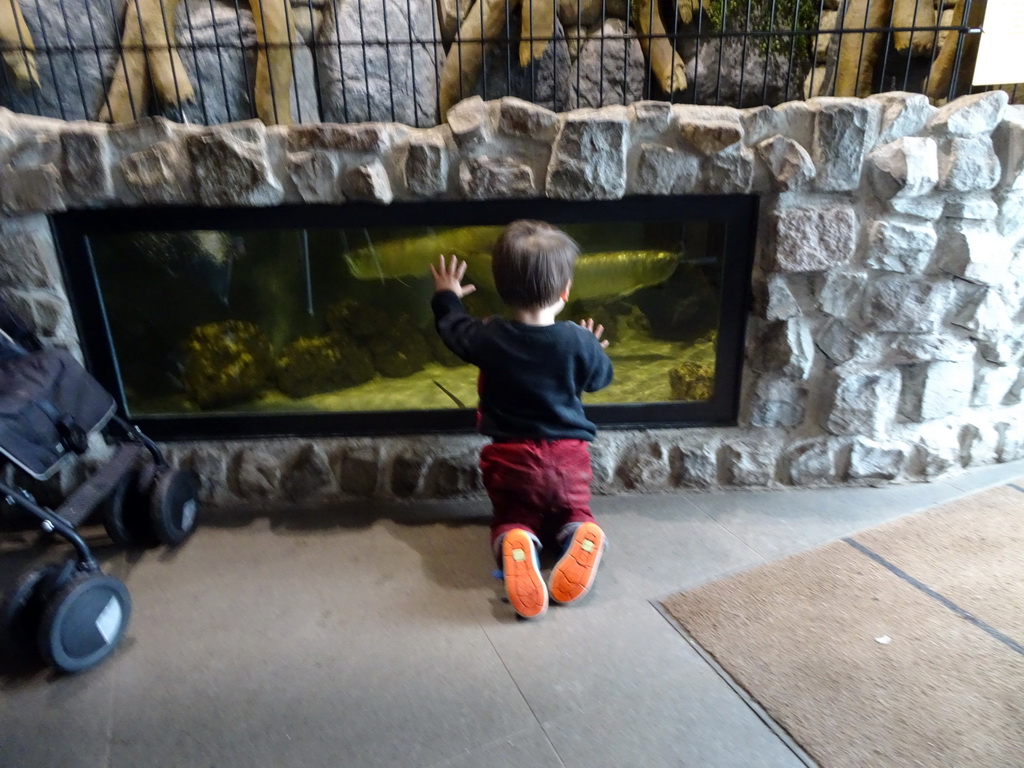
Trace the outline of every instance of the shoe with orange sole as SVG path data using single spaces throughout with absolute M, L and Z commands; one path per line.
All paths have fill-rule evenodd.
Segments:
M 512 606 L 522 618 L 540 618 L 547 610 L 549 601 L 547 588 L 541 575 L 534 541 L 526 531 L 521 529 L 514 529 L 504 535 L 501 546 L 502 558 L 502 573 L 507 595 Z
M 561 604 L 574 602 L 588 593 L 596 577 L 598 568 L 605 546 L 605 536 L 602 529 L 596 523 L 586 522 L 579 525 L 574 532 L 566 552 L 559 560 L 552 571 L 550 579 L 550 598 Z

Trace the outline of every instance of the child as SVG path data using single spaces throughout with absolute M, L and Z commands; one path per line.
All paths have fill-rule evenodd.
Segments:
M 524 618 L 541 617 L 548 608 L 549 592 L 540 573 L 537 554 L 543 541 L 553 540 L 566 549 L 550 575 L 550 597 L 559 603 L 572 603 L 587 593 L 592 586 L 605 544 L 604 534 L 589 511 L 591 470 L 588 443 L 596 437 L 596 426 L 585 417 L 580 395 L 609 385 L 614 369 L 604 350 L 603 327 L 590 319 L 576 323 L 554 321 L 568 300 L 579 247 L 567 234 L 544 222 L 520 220 L 506 226 L 493 251 L 492 271 L 498 293 L 511 311 L 512 321 L 497 317 L 481 320 L 468 316 L 460 300 L 476 288 L 461 284 L 467 265 L 452 255 L 450 264 L 442 253 L 438 267 L 431 266 L 436 292 L 431 303 L 438 333 L 454 354 L 480 368 L 478 429 L 494 441 L 482 449 L 480 461 L 483 480 L 493 507 L 491 545 L 501 566 L 507 595 L 516 612 Z

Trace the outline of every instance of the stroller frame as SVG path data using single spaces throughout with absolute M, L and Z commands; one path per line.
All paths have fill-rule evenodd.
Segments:
M 0 393 L 5 396 L 1 434 L 15 446 L 0 444 L 0 461 L 5 460 L 37 480 L 48 480 L 72 456 L 86 453 L 91 433 L 112 440 L 111 425 L 123 434 L 112 457 L 53 508 L 40 504 L 28 490 L 0 479 L 0 494 L 7 504 L 25 511 L 39 522 L 44 533 L 58 535 L 72 546 L 76 557 L 25 571 L 0 605 L 0 625 L 22 645 L 34 646 L 45 663 L 65 672 L 78 672 L 97 664 L 111 654 L 124 635 L 131 612 L 131 600 L 124 582 L 104 572 L 77 528 L 99 509 L 108 535 L 115 543 L 127 547 L 176 546 L 189 537 L 196 527 L 198 480 L 192 472 L 171 467 L 155 443 L 133 425 L 117 415 L 114 401 L 72 356 L 60 350 L 45 350 L 23 322 L 0 302 L 0 362 L 11 390 Z M 19 373 L 26 379 L 23 385 L 16 381 Z

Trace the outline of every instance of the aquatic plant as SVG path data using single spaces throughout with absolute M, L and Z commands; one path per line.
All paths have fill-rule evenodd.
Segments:
M 243 402 L 259 394 L 266 386 L 274 364 L 270 341 L 260 328 L 253 323 L 235 320 L 200 325 L 192 331 L 185 343 L 184 386 L 190 397 L 202 408 Z
M 683 401 L 701 401 L 711 399 L 714 389 L 714 379 L 715 371 L 714 362 L 683 361 L 669 371 L 669 378 L 670 396 L 672 400 Z
M 370 340 L 368 350 L 372 358 L 376 371 L 389 378 L 402 378 L 412 375 L 425 367 L 430 360 L 431 355 L 425 339 L 419 334 L 409 333 L 407 329 L 414 325 L 410 317 L 398 317 L 394 322 L 379 330 L 378 334 Z
M 347 299 L 330 305 L 326 312 L 326 320 L 328 328 L 333 333 L 363 341 L 371 339 L 384 329 L 394 324 L 395 318 L 382 309 L 369 303 L 352 299 Z
M 299 338 L 286 345 L 277 361 L 277 380 L 279 389 L 286 395 L 295 398 L 347 388 L 370 380 L 375 372 L 370 356 L 352 341 L 341 336 L 331 335 Z

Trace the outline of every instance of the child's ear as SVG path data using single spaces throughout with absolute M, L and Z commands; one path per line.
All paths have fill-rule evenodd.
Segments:
M 568 300 L 570 291 L 572 284 L 571 279 L 566 285 L 563 291 L 560 295 L 560 299 L 567 304 Z

